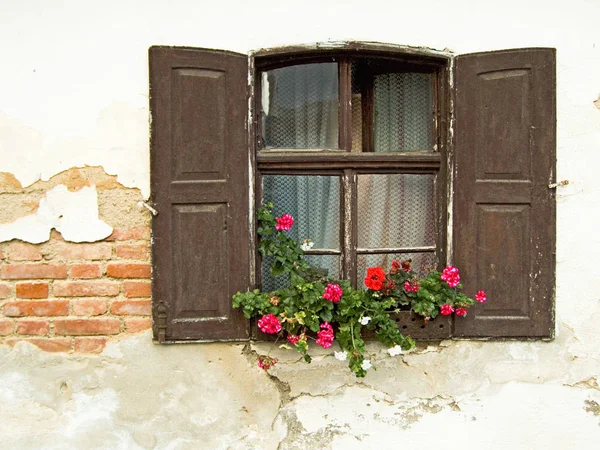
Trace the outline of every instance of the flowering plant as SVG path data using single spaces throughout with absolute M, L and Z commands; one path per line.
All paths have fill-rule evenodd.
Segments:
M 239 292 L 233 296 L 233 307 L 241 308 L 246 318 L 258 318 L 258 328 L 264 333 L 285 336 L 290 345 L 300 352 L 307 362 L 311 362 L 308 341 L 314 339 L 316 344 L 324 348 L 331 348 L 335 339 L 342 350 L 334 352 L 335 359 L 348 361 L 349 368 L 358 377 L 364 377 L 373 364 L 372 360 L 366 356 L 366 346 L 361 334 L 363 328 L 374 331 L 377 339 L 387 346 L 389 356 L 396 356 L 414 347 L 414 341 L 400 333 L 390 313 L 408 309 L 424 317 L 425 321 L 435 318 L 438 314 L 464 317 L 475 301 L 482 302 L 487 300 L 485 292 L 480 290 L 474 300 L 461 293 L 460 275 L 458 269 L 448 265 L 441 273 L 433 270 L 423 277 L 418 277 L 411 264 L 411 260 L 393 261 L 388 273 L 380 266 L 368 268 L 364 281 L 366 289 L 354 289 L 348 280 L 332 280 L 321 272 L 309 266 L 304 257 L 304 251 L 312 247 L 307 240 L 300 244 L 285 234 L 293 225 L 294 219 L 288 213 L 276 218 L 272 213 L 273 205 L 268 203 L 258 210 L 259 225 L 257 231 L 260 237 L 259 250 L 263 257 L 271 257 L 274 261 L 270 268 L 271 276 L 289 275 L 289 286 L 270 292 L 263 292 L 257 289 L 243 293 Z M 277 359 L 262 355 L 257 365 L 265 370 L 277 363 Z

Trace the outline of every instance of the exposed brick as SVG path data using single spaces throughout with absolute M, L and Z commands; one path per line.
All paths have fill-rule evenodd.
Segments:
M 106 299 L 91 298 L 81 299 L 72 300 L 73 314 L 80 316 L 91 316 L 100 315 L 106 313 L 107 309 L 107 303 Z
M 126 318 L 125 323 L 126 331 L 129 333 L 134 333 L 146 330 L 152 328 L 152 320 L 149 318 Z
M 4 259 L 5 257 L 4 253 L 2 249 L 0 249 L 0 260 Z
M 64 264 L 11 264 L 9 265 L 3 265 L 0 269 L 1 278 L 8 279 L 63 279 L 67 277 L 67 266 Z
M 118 258 L 128 259 L 145 260 L 149 260 L 149 249 L 148 245 L 142 244 L 118 244 L 115 248 L 115 253 Z
M 109 263 L 107 266 L 107 275 L 111 277 L 120 278 L 150 278 L 151 272 L 150 264 L 138 263 Z
M 42 260 L 42 255 L 40 247 L 32 244 L 22 243 L 13 243 L 8 247 L 7 251 L 9 259 L 15 261 L 37 261 Z
M 65 243 L 60 246 L 57 254 L 58 258 L 66 260 L 99 260 L 110 259 L 112 255 L 112 249 L 110 244 L 104 243 L 77 244 Z
M 47 282 L 31 282 L 29 283 L 18 283 L 16 286 L 16 294 L 18 298 L 35 299 L 39 299 L 48 298 L 49 290 L 49 286 Z
M 77 337 L 79 338 L 75 338 L 74 347 L 75 352 L 88 353 L 101 353 L 105 347 L 107 342 L 107 338 L 81 338 Z
M 148 281 L 130 281 L 128 280 L 123 282 L 124 291 L 126 296 L 130 298 L 149 297 L 151 296 L 151 283 Z
M 45 335 L 49 334 L 50 328 L 50 322 L 43 320 L 22 320 L 17 323 L 17 334 L 26 335 Z
M 36 346 L 42 350 L 50 352 L 71 352 L 71 339 L 67 338 L 54 338 L 50 339 L 38 338 L 28 338 L 26 339 L 8 339 L 4 341 L 13 347 L 17 342 L 28 342 Z
M 113 301 L 110 308 L 111 313 L 117 315 L 151 315 L 151 302 L 149 298 L 144 300 L 121 300 Z
M 4 304 L 3 311 L 4 315 L 10 317 L 33 316 L 61 316 L 68 315 L 69 311 L 69 302 L 66 300 L 31 300 L 29 301 L 18 301 L 8 302 Z
M 73 264 L 70 269 L 70 277 L 73 278 L 87 279 L 100 278 L 102 275 L 102 271 L 100 265 L 96 264 Z
M 91 282 L 75 281 L 61 281 L 54 283 L 53 288 L 54 295 L 58 297 L 86 297 L 109 296 L 115 296 L 119 294 L 120 286 L 118 282 L 106 281 Z
M 0 283 L 0 299 L 2 299 L 10 297 L 12 292 L 12 286 L 6 283 Z
M 0 319 L 0 336 L 4 336 L 12 334 L 14 329 L 14 323 L 12 320 L 4 319 Z
M 112 234 L 105 240 L 110 241 L 115 241 L 138 240 L 149 240 L 150 236 L 150 227 L 134 227 L 130 228 L 115 228 Z
M 76 336 L 81 335 L 109 335 L 118 334 L 120 330 L 120 323 L 119 319 L 113 318 L 96 318 L 92 319 L 57 319 L 54 323 L 55 333 L 58 335 L 72 335 Z

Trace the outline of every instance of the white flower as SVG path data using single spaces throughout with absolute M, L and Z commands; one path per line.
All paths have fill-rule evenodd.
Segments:
M 305 251 L 309 250 L 313 248 L 314 244 L 310 239 L 306 239 L 304 240 L 303 240 L 300 246 L 303 251 Z
M 345 361 L 347 358 L 347 351 L 337 352 L 334 351 L 334 355 L 337 360 L 341 361 Z
M 366 371 L 372 367 L 371 361 L 366 359 L 364 360 L 363 361 L 361 365 L 361 368 Z
M 371 318 L 367 316 L 366 316 L 359 318 L 359 323 L 362 325 L 367 325 L 371 320 Z
M 387 352 L 388 352 L 390 356 L 396 356 L 402 354 L 402 350 L 401 346 L 397 345 L 396 345 L 393 347 L 388 349 Z

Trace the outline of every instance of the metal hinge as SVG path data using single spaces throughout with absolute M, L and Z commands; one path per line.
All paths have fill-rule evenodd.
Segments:
M 138 202 L 138 206 L 143 207 L 147 208 L 155 217 L 158 213 L 159 212 L 148 203 L 143 201 L 139 201 L 141 202 Z
M 164 303 L 160 302 L 157 308 L 158 338 L 158 343 L 164 343 L 166 340 L 167 316 L 167 309 Z
M 549 189 L 553 189 L 559 187 L 567 186 L 569 183 L 569 181 L 567 180 L 563 180 L 557 183 L 550 183 L 548 186 Z

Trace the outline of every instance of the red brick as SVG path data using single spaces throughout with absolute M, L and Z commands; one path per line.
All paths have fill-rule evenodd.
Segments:
M 50 322 L 43 320 L 20 320 L 17 324 L 17 334 L 26 335 L 45 335 L 49 334 L 50 328 Z
M 138 240 L 150 240 L 150 227 L 133 227 L 131 228 L 115 228 L 112 234 L 105 240 L 110 241 L 115 241 Z
M 76 244 L 65 243 L 59 247 L 57 255 L 58 258 L 66 260 L 99 260 L 110 259 L 112 255 L 112 249 L 110 244 L 104 243 Z
M 0 319 L 0 336 L 6 336 L 12 334 L 14 330 L 14 323 L 12 320 L 4 319 Z
M 17 342 L 28 342 L 36 346 L 42 350 L 50 352 L 71 352 L 71 339 L 67 338 L 55 338 L 51 339 L 35 338 L 28 338 L 26 339 L 8 339 L 4 341 L 13 347 Z
M 13 264 L 2 266 L 0 270 L 1 278 L 8 279 L 62 279 L 67 277 L 67 268 L 65 264 Z
M 3 251 L 4 250 L 0 249 L 0 260 L 4 259 L 5 256 Z
M 70 277 L 73 278 L 85 279 L 100 278 L 102 275 L 102 271 L 100 265 L 96 264 L 73 264 L 70 269 Z
M 146 330 L 152 328 L 152 320 L 149 318 L 126 318 L 125 321 L 126 332 L 130 333 L 134 333 Z
M 142 244 L 118 244 L 115 248 L 115 253 L 118 258 L 128 259 L 143 260 L 149 260 L 149 249 L 148 245 Z
M 54 325 L 56 335 L 72 335 L 76 336 L 83 335 L 109 335 L 118 334 L 120 330 L 120 319 L 112 318 L 95 319 L 56 319 Z
M 125 295 L 130 298 L 143 297 L 151 297 L 151 283 L 147 281 L 124 281 L 123 284 Z
M 110 308 L 111 313 L 117 315 L 151 315 L 151 302 L 149 298 L 144 300 L 130 300 L 120 301 L 122 300 L 113 301 Z
M 42 260 L 42 255 L 40 247 L 35 245 L 24 243 L 13 243 L 8 247 L 7 251 L 9 259 L 16 261 L 38 261 Z
M 118 282 L 106 281 L 93 282 L 73 281 L 62 281 L 60 282 L 55 282 L 53 286 L 54 295 L 58 297 L 85 297 L 108 296 L 115 296 L 119 294 L 120 290 L 120 286 Z
M 0 283 L 0 299 L 2 299 L 10 297 L 12 292 L 12 288 L 10 284 L 2 283 Z
M 150 278 L 151 274 L 150 264 L 136 263 L 109 263 L 107 266 L 107 275 L 111 277 L 120 278 Z
M 16 294 L 18 298 L 35 299 L 39 299 L 48 298 L 49 286 L 47 282 L 33 282 L 29 283 L 18 283 L 16 286 Z
M 105 347 L 107 342 L 107 338 L 75 338 L 74 347 L 75 352 L 88 353 L 101 353 Z
M 80 316 L 91 316 L 100 315 L 106 313 L 107 309 L 107 303 L 106 299 L 90 298 L 83 299 L 72 300 L 73 314 Z
M 4 315 L 10 317 L 33 316 L 64 316 L 69 314 L 69 302 L 66 300 L 32 300 L 30 301 L 15 301 L 5 303 L 3 309 Z

